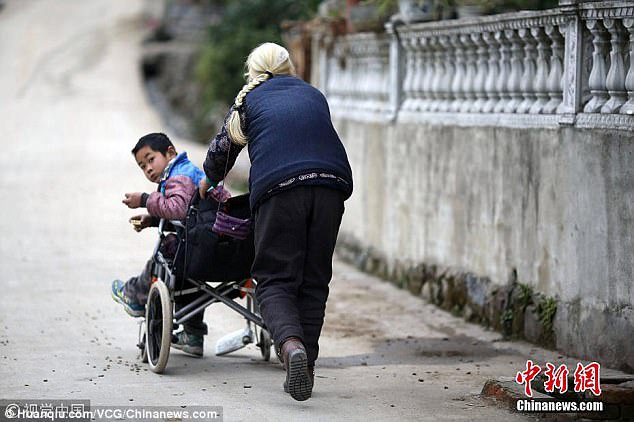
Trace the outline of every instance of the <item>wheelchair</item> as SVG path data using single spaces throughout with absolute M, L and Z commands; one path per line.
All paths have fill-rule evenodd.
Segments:
M 216 355 L 224 355 L 254 342 L 259 349 L 263 359 L 268 362 L 273 341 L 261 317 L 255 295 L 257 281 L 249 276 L 254 254 L 253 236 L 252 231 L 247 239 L 241 240 L 213 232 L 212 228 L 216 213 L 219 209 L 237 216 L 250 216 L 247 194 L 231 198 L 225 203 L 219 204 L 212 199 L 195 197 L 190 205 L 185 222 L 160 220 L 158 228 L 159 237 L 152 256 L 152 281 L 147 300 L 145 318 L 140 320 L 137 346 L 140 350 L 140 359 L 149 365 L 152 372 L 162 373 L 167 365 L 174 331 L 193 316 L 215 303 L 223 304 L 246 319 L 246 328 L 225 336 L 216 343 Z M 171 236 L 178 241 L 175 254 L 166 253 L 160 248 L 167 236 Z M 246 299 L 245 305 L 240 303 L 235 299 Z

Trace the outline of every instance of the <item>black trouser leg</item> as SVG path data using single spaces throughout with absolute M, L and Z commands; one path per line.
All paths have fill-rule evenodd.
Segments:
M 323 188 L 316 192 L 314 207 L 309 221 L 303 279 L 298 300 L 298 306 L 300 310 L 301 324 L 303 328 L 309 366 L 313 365 L 318 356 L 319 348 L 318 344 L 324 320 L 326 303 L 329 293 L 329 283 L 332 277 L 332 260 L 337 237 L 343 213 L 343 201 L 339 192 Z M 321 211 L 321 207 L 329 208 Z M 332 198 L 333 193 L 338 195 Z
M 207 335 L 208 331 L 208 327 L 204 322 L 204 309 L 192 316 L 192 317 L 182 324 L 184 330 L 189 334 L 200 336 Z M 184 307 L 198 298 L 205 293 L 200 292 L 176 297 L 175 300 L 175 311 L 177 312 Z M 186 283 L 188 286 L 183 288 L 193 287 L 192 284 Z
M 152 268 L 153 262 L 150 258 L 146 263 L 143 270 L 138 276 L 130 278 L 124 285 L 124 295 L 142 305 L 146 305 L 151 284 Z
M 318 353 L 318 341 L 323 323 L 325 308 L 332 271 L 332 257 L 343 210 L 343 195 L 336 190 L 320 187 L 301 186 L 277 194 L 268 199 L 258 208 L 255 218 L 255 245 L 256 251 L 252 274 L 258 283 L 256 295 L 264 320 L 278 347 L 287 337 L 299 337 L 305 343 L 310 366 L 316 360 Z
M 124 285 L 124 294 L 131 299 L 142 305 L 146 305 L 152 281 L 153 259 L 149 259 L 146 263 L 143 270 L 138 276 L 130 278 Z M 159 249 L 166 259 L 171 259 L 174 257 L 176 250 L 176 246 L 178 243 L 176 236 L 172 234 L 168 234 L 161 242 Z
M 305 224 L 305 207 L 294 192 L 299 190 L 295 188 L 267 199 L 256 211 L 254 232 L 255 252 L 252 274 L 258 283 L 256 295 L 262 316 L 275 342 L 279 346 L 282 341 L 292 336 L 304 339 L 297 303 L 305 258 L 306 231 Z

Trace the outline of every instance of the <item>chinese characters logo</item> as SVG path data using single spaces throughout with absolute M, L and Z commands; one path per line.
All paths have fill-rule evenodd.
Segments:
M 596 396 L 601 395 L 600 378 L 600 363 L 594 362 L 584 366 L 580 361 L 576 366 L 573 376 L 574 386 L 574 392 L 581 392 L 590 391 Z M 569 371 L 567 367 L 563 364 L 557 367 L 551 363 L 546 363 L 546 368 L 544 372 L 546 379 L 544 383 L 544 391 L 551 393 L 557 390 L 562 394 L 568 391 L 568 377 Z M 527 360 L 526 367 L 524 371 L 517 372 L 515 380 L 520 385 L 524 384 L 524 388 L 526 396 L 533 397 L 531 385 L 531 381 L 535 379 L 542 369 L 539 365 L 534 364 L 532 360 Z

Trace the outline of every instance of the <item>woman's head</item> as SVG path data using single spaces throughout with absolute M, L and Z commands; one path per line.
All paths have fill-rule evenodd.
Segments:
M 295 70 L 290 58 L 289 52 L 283 47 L 274 43 L 268 42 L 260 45 L 252 50 L 247 59 L 245 65 L 247 72 L 245 76 L 248 82 L 267 72 L 271 73 L 273 76 L 280 75 L 295 75 Z
M 235 98 L 233 106 L 233 111 L 228 122 L 228 129 L 229 135 L 232 141 L 237 144 L 242 145 L 246 144 L 248 140 L 242 129 L 240 122 L 240 111 L 243 106 L 244 99 L 248 93 L 264 82 L 272 77 L 279 75 L 295 75 L 295 70 L 288 52 L 285 48 L 277 44 L 268 42 L 260 45 L 250 52 L 245 65 L 247 71 L 245 74 L 247 81 Z

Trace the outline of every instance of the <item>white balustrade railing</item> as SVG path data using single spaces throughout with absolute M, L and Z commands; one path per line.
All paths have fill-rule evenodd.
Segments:
M 393 22 L 386 25 L 387 34 L 362 33 L 336 37 L 331 48 L 321 57 L 327 57 L 323 87 L 334 110 L 347 113 L 361 111 L 391 116 L 469 115 L 474 118 L 484 115 L 501 117 L 512 115 L 552 117 L 548 121 L 558 124 L 577 124 L 581 115 L 585 122 L 607 115 L 620 116 L 616 125 L 630 130 L 634 126 L 634 56 L 634 3 L 625 1 L 577 2 L 571 5 L 565 0 L 560 8 L 543 11 L 511 13 L 487 17 L 409 24 Z
M 327 74 L 327 92 L 331 107 L 372 112 L 385 112 L 389 107 L 389 49 L 390 39 L 386 34 L 360 33 L 338 38 L 334 45 L 333 54 L 328 57 Z
M 393 33 L 401 37 L 405 71 L 403 91 L 403 111 L 479 113 L 543 114 L 555 114 L 563 98 L 563 39 L 559 28 L 568 23 L 568 18 L 559 8 L 550 11 L 540 12 L 507 14 L 476 19 L 444 21 L 393 27 Z M 419 65 L 419 56 L 424 63 Z
M 599 5 L 585 4 L 580 5 L 582 19 L 592 38 L 592 69 L 589 76 L 590 99 L 584 107 L 584 112 L 593 113 L 611 114 L 616 113 L 634 115 L 634 48 L 634 4 L 630 2 L 619 2 L 615 5 L 610 2 L 603 2 Z

